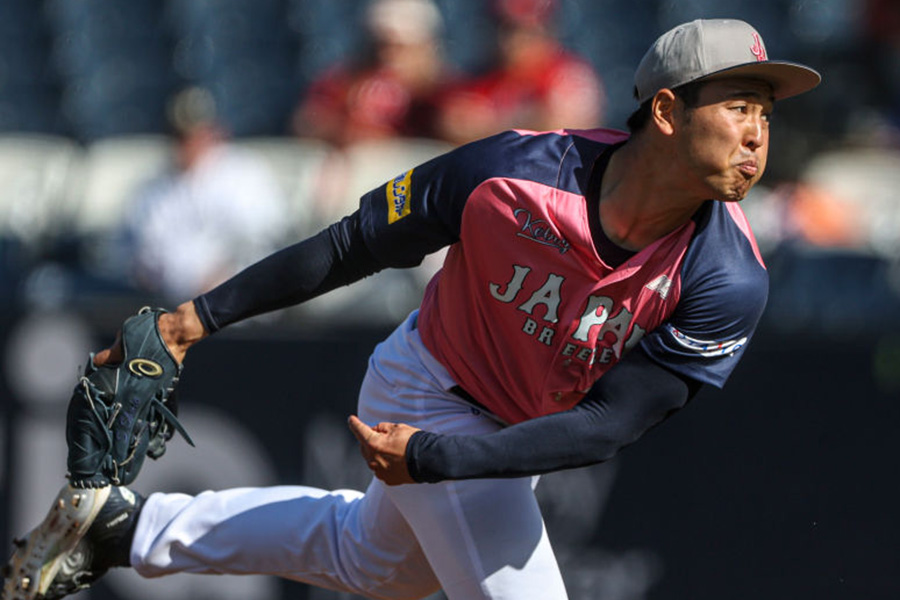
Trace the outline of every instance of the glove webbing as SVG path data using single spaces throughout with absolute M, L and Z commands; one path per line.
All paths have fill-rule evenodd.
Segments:
M 131 437 L 136 443 L 147 428 L 152 428 L 149 433 L 150 447 L 157 438 L 167 438 L 167 424 L 172 425 L 189 445 L 195 446 L 194 442 L 176 416 L 157 395 L 150 399 L 146 418 L 142 429 Z M 95 405 L 94 399 L 91 393 L 91 385 L 87 377 L 82 376 L 80 380 L 85 396 L 91 407 L 91 412 L 111 438 L 107 441 L 112 447 L 111 429 L 122 407 L 121 402 L 114 402 L 110 408 L 111 413 L 106 423 L 102 423 L 100 415 Z M 134 459 L 138 446 L 134 443 L 127 458 L 120 462 L 109 456 L 115 474 L 110 477 L 112 484 L 118 486 L 121 482 L 118 476 L 119 468 L 128 464 Z M 173 390 L 179 378 L 174 378 L 169 393 Z

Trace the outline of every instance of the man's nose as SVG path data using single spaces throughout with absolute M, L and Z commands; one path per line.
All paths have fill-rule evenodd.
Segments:
M 744 145 L 751 150 L 755 150 L 759 148 L 764 144 L 765 140 L 766 123 L 763 120 L 763 116 L 758 116 L 749 121 L 746 127 Z

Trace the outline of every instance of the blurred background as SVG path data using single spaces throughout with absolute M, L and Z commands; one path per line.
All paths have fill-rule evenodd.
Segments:
M 354 209 L 360 194 L 461 143 L 508 128 L 621 127 L 636 106 L 631 94 L 633 72 L 646 48 L 661 32 L 692 18 L 737 17 L 751 22 L 763 36 L 770 58 L 800 61 L 821 70 L 825 81 L 815 91 L 776 106 L 767 174 L 744 203 L 772 277 L 770 302 L 753 345 L 724 392 L 704 390 L 688 410 L 606 465 L 548 476 L 538 490 L 573 600 L 664 600 L 707 598 L 896 598 L 900 590 L 898 455 L 900 356 L 900 1 L 888 0 L 174 0 L 3 0 L 0 4 L 0 498 L 0 540 L 24 533 L 42 518 L 65 473 L 64 413 L 69 394 L 88 352 L 108 345 L 123 318 L 145 304 L 174 307 L 272 251 L 310 234 Z M 135 487 L 142 492 L 280 483 L 359 488 L 368 478 L 345 426 L 370 349 L 418 303 L 424 284 L 440 263 L 439 254 L 411 271 L 383 273 L 321 299 L 234 327 L 192 350 L 181 390 L 182 419 L 199 445 L 195 451 L 174 439 L 166 459 L 146 466 Z M 135 599 L 143 597 L 344 600 L 350 597 L 264 577 L 179 577 L 146 583 L 128 573 L 116 573 L 79 597 Z

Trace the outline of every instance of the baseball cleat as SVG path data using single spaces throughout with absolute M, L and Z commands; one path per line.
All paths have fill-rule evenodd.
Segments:
M 127 566 L 131 537 L 143 499 L 126 488 L 106 486 L 102 488 L 80 489 L 65 485 L 60 491 L 45 519 L 23 538 L 14 540 L 14 551 L 2 574 L 5 579 L 0 600 L 54 600 L 88 587 L 112 566 Z

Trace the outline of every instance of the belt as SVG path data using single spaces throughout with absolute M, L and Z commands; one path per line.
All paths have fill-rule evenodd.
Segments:
M 481 410 L 488 413 L 492 412 L 478 401 L 469 393 L 459 385 L 456 385 L 449 389 L 450 392 L 464 400 L 468 403 Z M 417 329 L 417 320 L 418 314 L 412 321 L 411 328 L 413 330 Z
M 468 403 L 481 410 L 490 413 L 491 411 L 473 397 L 473 396 L 460 386 L 456 385 L 449 389 L 450 392 L 464 400 Z

